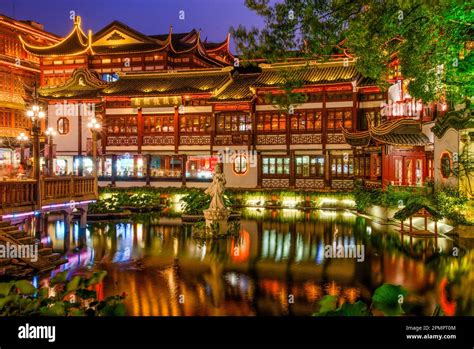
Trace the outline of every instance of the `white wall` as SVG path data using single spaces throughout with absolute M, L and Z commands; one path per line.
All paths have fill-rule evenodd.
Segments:
M 254 188 L 257 186 L 258 182 L 257 176 L 258 172 L 258 166 L 252 167 L 250 163 L 248 165 L 248 171 L 244 174 L 236 174 L 233 169 L 233 164 L 229 163 L 224 163 L 223 169 L 227 184 L 226 183 L 226 187 L 231 188 Z
M 82 116 L 81 125 L 78 124 L 78 115 L 72 115 L 72 116 L 62 113 L 65 109 L 61 110 L 55 105 L 48 105 L 48 126 L 53 128 L 57 133 L 58 127 L 57 121 L 61 117 L 66 117 L 69 121 L 69 132 L 64 135 L 57 134 L 54 138 L 54 144 L 56 144 L 56 151 L 57 155 L 77 155 L 78 149 L 79 133 L 79 129 L 82 128 L 82 147 L 83 155 L 85 155 L 87 151 L 87 139 L 91 139 L 91 133 L 87 127 L 90 117 L 88 116 Z
M 441 174 L 441 157 L 443 153 L 448 152 L 452 160 L 453 153 L 459 153 L 459 132 L 451 128 L 447 131 L 445 133 L 442 138 L 434 137 L 434 172 L 435 184 L 440 185 L 457 186 L 458 182 L 457 178 L 451 175 L 449 178 L 444 178 Z

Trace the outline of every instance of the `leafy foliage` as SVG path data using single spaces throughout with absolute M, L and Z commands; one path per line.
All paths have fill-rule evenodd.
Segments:
M 458 224 L 464 224 L 468 223 L 465 216 L 468 199 L 461 191 L 456 188 L 445 186 L 447 187 L 440 187 L 437 191 L 434 198 L 436 206 L 441 214 L 445 217 L 449 219 Z
M 450 219 L 456 224 L 469 224 L 466 218 L 469 200 L 459 189 L 447 186 L 438 188 L 435 194 L 427 193 L 424 188 L 397 188 L 390 186 L 384 191 L 380 189 L 369 189 L 364 187 L 360 184 L 356 184 L 353 194 L 355 198 L 357 210 L 364 211 L 371 206 L 381 206 L 391 208 L 397 208 L 401 202 L 405 207 L 429 207 L 433 212 L 437 211 L 438 218 L 443 217 Z M 397 219 L 402 218 L 403 214 L 401 212 L 400 215 Z
M 182 205 L 183 213 L 189 215 L 198 215 L 203 214 L 203 210 L 207 209 L 210 205 L 211 197 L 200 190 L 194 190 L 182 197 Z
M 203 210 L 208 209 L 211 201 L 211 197 L 202 190 L 194 189 L 187 194 L 182 197 L 182 205 L 183 213 L 189 215 L 199 215 L 203 214 Z M 226 193 L 224 196 L 224 203 L 226 207 L 230 207 L 234 205 L 234 201 L 231 195 Z
M 407 291 L 400 286 L 388 284 L 384 284 L 376 289 L 372 297 L 372 307 L 387 316 L 396 316 L 403 315 L 404 311 L 402 307 L 404 300 L 407 295 Z M 338 296 L 326 295 L 319 300 L 318 307 L 319 308 L 312 316 L 371 316 L 372 313 L 364 302 L 360 300 L 354 303 L 345 302 L 339 307 L 337 307 Z
M 474 16 L 471 3 L 454 0 L 441 0 L 428 2 L 417 0 L 379 1 L 311 0 L 286 0 L 274 3 L 267 0 L 246 0 L 246 6 L 264 19 L 263 29 L 245 27 L 231 28 L 231 32 L 235 38 L 237 51 L 245 59 L 263 58 L 271 62 L 292 58 L 298 56 L 308 59 L 325 60 L 342 42 L 349 52 L 357 57 L 356 67 L 364 76 L 374 79 L 382 87 L 386 87 L 386 78 L 388 74 L 388 64 L 396 53 L 401 64 L 402 74 L 410 83 L 408 87 L 411 95 L 427 102 L 442 99 L 445 94 L 449 101 L 458 103 L 468 96 L 474 96 L 474 53 L 467 48 L 468 41 L 472 41 L 472 27 Z
M 68 270 L 57 274 L 50 281 L 50 286 L 37 289 L 28 280 L 21 280 L 4 283 L 0 283 L 0 316 L 7 316 L 109 316 L 121 316 L 125 315 L 125 308 L 123 302 L 124 296 L 113 296 L 109 297 L 104 300 L 98 300 L 96 292 L 93 290 L 94 286 L 102 282 L 106 275 L 105 271 L 96 272 L 88 277 L 75 275 L 68 280 Z
M 407 291 L 400 286 L 388 284 L 384 284 L 376 289 L 372 297 L 373 306 L 382 312 L 386 315 L 390 316 L 394 316 L 403 315 L 404 311 L 402 307 L 403 302 L 407 295 Z

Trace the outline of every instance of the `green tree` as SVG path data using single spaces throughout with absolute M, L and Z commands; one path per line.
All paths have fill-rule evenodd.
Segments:
M 264 18 L 264 27 L 260 29 L 241 26 L 230 29 L 236 41 L 237 52 L 245 59 L 263 58 L 271 62 L 296 56 L 308 59 L 327 60 L 332 52 L 345 50 L 357 58 L 356 67 L 364 76 L 374 79 L 380 87 L 385 88 L 388 71 L 388 64 L 396 54 L 401 64 L 402 76 L 410 81 L 409 92 L 414 98 L 420 98 L 426 102 L 438 100 L 445 97 L 452 103 L 457 103 L 474 95 L 474 63 L 472 43 L 474 15 L 472 2 L 449 0 L 421 1 L 417 0 L 378 1 L 338 0 L 284 0 L 275 2 L 268 0 L 246 0 L 246 6 Z

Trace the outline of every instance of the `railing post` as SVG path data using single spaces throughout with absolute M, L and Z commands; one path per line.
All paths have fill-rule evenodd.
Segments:
M 42 206 L 42 201 L 43 199 L 42 194 L 44 190 L 44 177 L 40 174 L 37 179 L 36 182 L 37 191 L 36 196 L 36 200 L 35 204 L 36 204 L 38 210 L 41 210 Z M 39 162 L 39 157 L 38 160 Z
M 74 199 L 73 198 L 75 183 L 74 176 L 71 176 L 70 179 L 69 187 L 69 191 L 68 195 L 70 199 Z

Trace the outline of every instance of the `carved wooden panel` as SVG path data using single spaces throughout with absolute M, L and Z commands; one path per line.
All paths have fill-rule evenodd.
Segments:
M 295 184 L 297 188 L 318 189 L 324 189 L 325 183 L 324 185 L 324 180 L 320 179 L 296 179 L 296 183 Z
M 107 136 L 107 145 L 110 146 L 130 146 L 137 145 L 138 143 L 138 137 L 136 136 Z
M 343 134 L 327 134 L 327 143 L 336 144 L 341 144 L 346 143 L 345 140 L 345 136 L 344 138 Z
M 250 140 L 250 135 L 246 134 L 235 134 L 231 135 L 216 135 L 214 139 L 214 144 L 217 145 L 245 145 L 249 144 Z
M 352 180 L 332 180 L 331 187 L 334 189 L 353 189 L 354 185 L 354 181 Z
M 144 136 L 143 139 L 143 145 L 174 145 L 174 136 L 170 136 L 168 135 L 166 136 Z
M 193 135 L 189 136 L 180 136 L 180 144 L 183 145 L 210 145 L 210 139 L 211 139 L 210 135 Z
M 286 144 L 286 135 L 257 135 L 257 144 L 260 145 L 282 145 Z
M 231 145 L 232 143 L 232 136 L 230 135 L 216 135 L 214 139 L 214 144 L 217 145 Z
M 262 179 L 262 187 L 269 188 L 288 188 L 289 186 L 289 179 L 285 179 L 284 178 L 280 179 Z
M 294 134 L 292 135 L 291 136 L 291 143 L 294 144 L 320 144 L 321 142 L 321 134 Z

